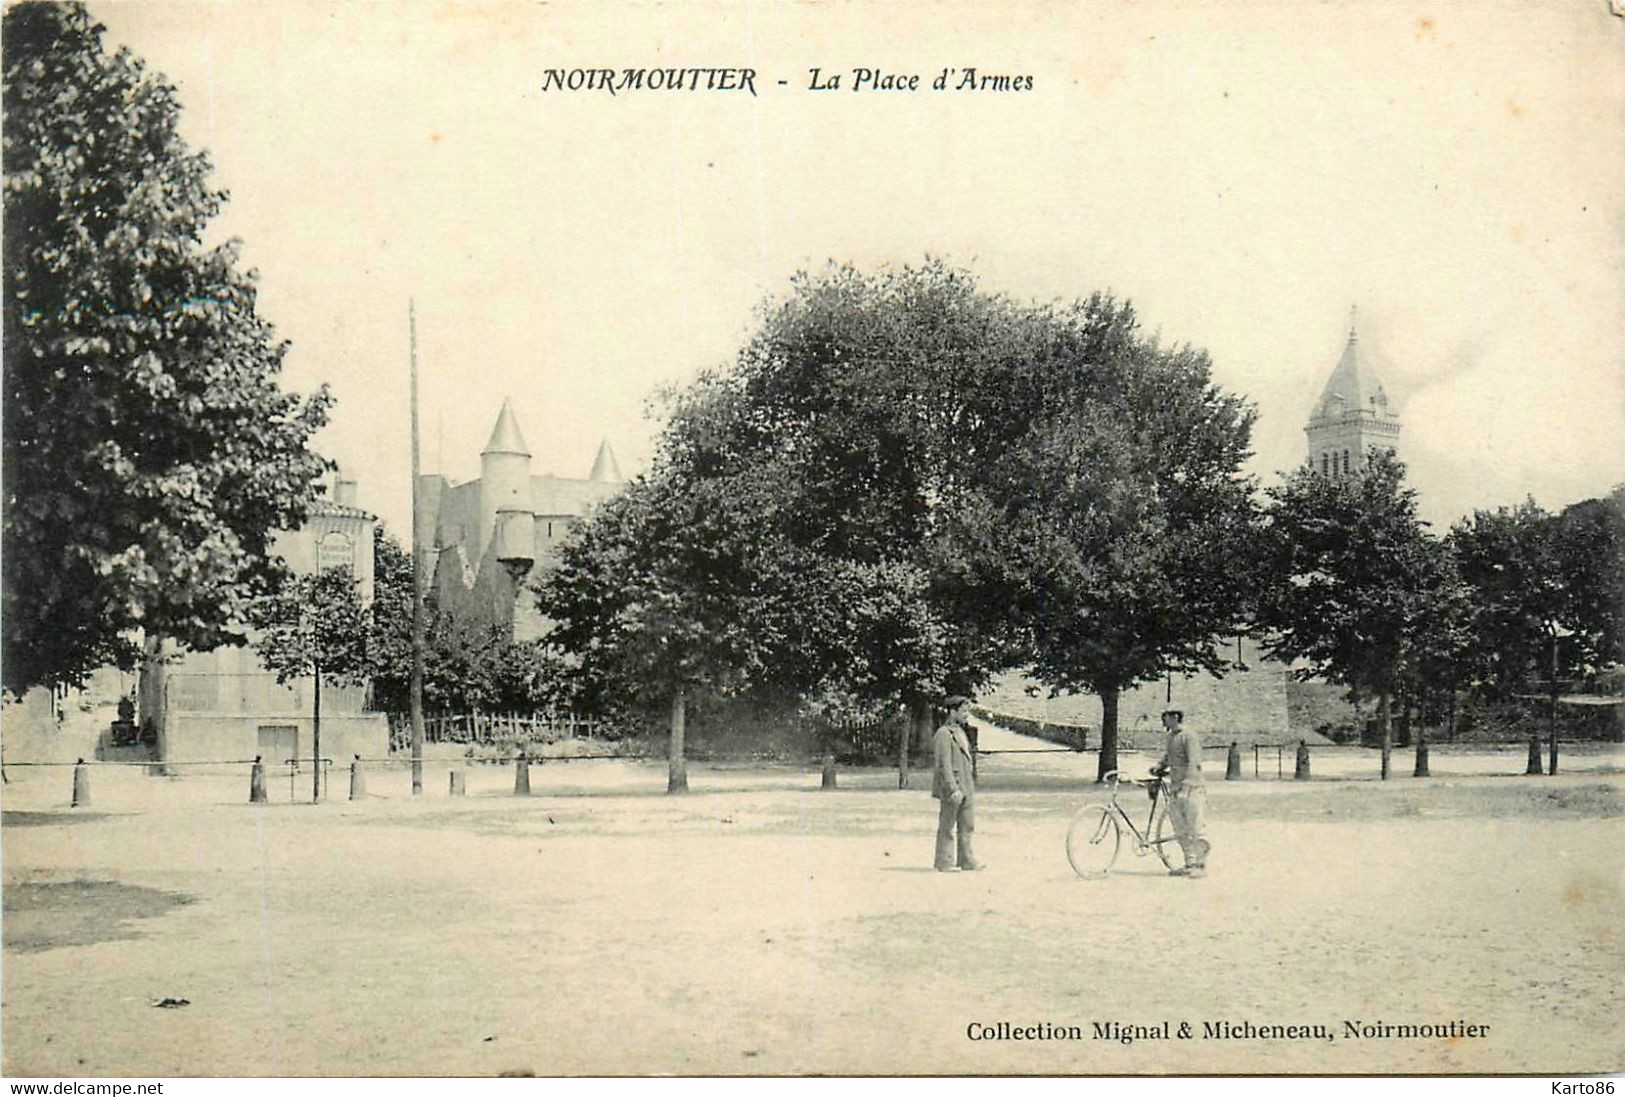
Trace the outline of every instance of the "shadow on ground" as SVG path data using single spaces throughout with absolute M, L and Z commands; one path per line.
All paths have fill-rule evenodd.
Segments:
M 31 811 L 9 811 L 0 812 L 0 827 L 21 827 L 63 825 L 101 820 L 109 817 L 107 813 L 91 813 L 75 812 L 71 814 L 59 812 Z
M 73 880 L 6 884 L 3 890 L 3 940 L 6 951 L 39 952 L 57 948 L 136 938 L 141 935 L 131 921 L 156 917 L 192 901 L 190 896 L 106 881 Z

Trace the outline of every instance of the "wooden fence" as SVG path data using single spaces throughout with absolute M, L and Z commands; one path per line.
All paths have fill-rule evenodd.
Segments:
M 847 761 L 865 763 L 896 757 L 899 720 L 895 715 L 879 718 L 861 718 L 829 722 L 825 733 L 838 758 Z
M 543 713 L 470 713 L 425 715 L 423 719 L 425 743 L 492 744 L 510 742 L 551 742 L 563 739 L 590 738 L 598 735 L 602 723 L 598 720 L 578 717 L 574 714 L 551 711 Z M 390 713 L 389 717 L 391 750 L 410 749 L 411 728 L 409 715 Z

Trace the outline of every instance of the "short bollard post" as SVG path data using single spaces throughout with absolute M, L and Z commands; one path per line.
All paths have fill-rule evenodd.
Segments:
M 823 755 L 822 764 L 821 789 L 828 790 L 837 789 L 837 780 L 834 753 L 826 750 Z
M 350 790 L 349 797 L 351 801 L 366 798 L 365 776 L 360 755 L 356 754 L 350 768 Z
M 529 763 L 528 756 L 523 752 L 516 758 L 515 769 L 515 775 L 514 796 L 530 796 Z
M 1237 780 L 1242 778 L 1242 769 L 1241 756 L 1238 742 L 1233 741 L 1229 748 L 1227 758 L 1226 780 Z
M 465 775 L 461 769 L 451 769 L 449 777 L 449 796 L 465 796 Z
M 1416 749 L 1416 755 L 1413 776 L 1418 777 L 1429 777 L 1429 749 L 1425 741 L 1418 741 Z
M 83 758 L 79 758 L 73 769 L 72 794 L 71 807 L 87 806 L 90 802 L 89 770 Z
M 268 803 L 265 772 L 261 756 L 256 756 L 251 768 L 250 803 Z
M 1543 775 L 1541 744 L 1538 738 L 1532 735 L 1529 742 L 1528 761 L 1525 775 Z
M 1309 749 L 1305 740 L 1300 740 L 1296 755 L 1295 780 L 1310 780 L 1310 756 Z

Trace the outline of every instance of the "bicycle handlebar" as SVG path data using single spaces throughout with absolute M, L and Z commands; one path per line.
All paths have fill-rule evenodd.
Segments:
M 1145 779 L 1126 778 L 1130 784 L 1141 787 L 1150 788 L 1164 783 L 1166 779 L 1165 775 L 1153 775 Z M 1111 770 L 1102 776 L 1101 780 L 1113 791 L 1126 779 L 1120 770 Z

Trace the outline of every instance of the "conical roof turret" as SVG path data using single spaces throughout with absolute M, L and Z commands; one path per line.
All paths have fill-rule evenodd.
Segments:
M 506 453 L 531 456 L 518 425 L 516 416 L 509 399 L 505 399 L 500 411 L 491 436 L 482 454 Z
M 1381 418 L 1393 415 L 1386 392 L 1361 353 L 1357 330 L 1351 321 L 1347 343 L 1316 404 L 1311 420 L 1335 420 L 1350 416 L 1368 415 Z
M 616 458 L 606 438 L 601 443 L 589 474 L 589 480 L 596 482 L 608 482 L 617 483 L 622 482 L 623 478 Z

